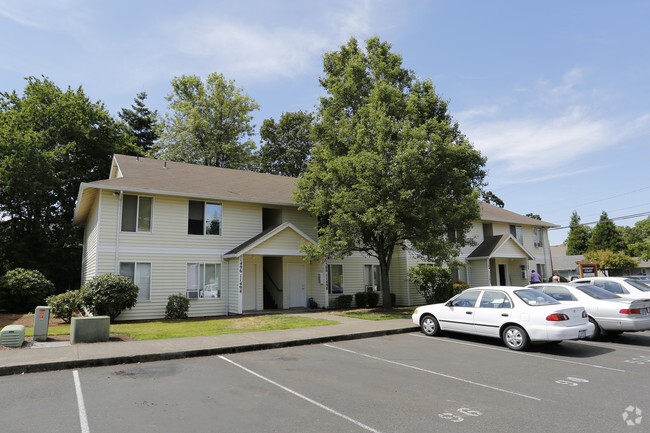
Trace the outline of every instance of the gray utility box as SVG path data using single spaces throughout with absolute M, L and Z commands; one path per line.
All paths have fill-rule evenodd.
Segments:
M 38 306 L 35 310 L 34 320 L 33 337 L 33 341 L 37 341 L 42 342 L 47 340 L 49 322 L 50 312 L 50 306 Z
M 0 332 L 0 345 L 7 347 L 22 347 L 24 341 L 25 335 L 25 327 L 22 325 L 8 325 L 3 328 Z
M 104 341 L 109 341 L 110 335 L 110 320 L 109 316 L 92 316 L 88 317 L 73 317 L 71 323 L 71 329 L 70 340 L 71 344 L 99 342 Z

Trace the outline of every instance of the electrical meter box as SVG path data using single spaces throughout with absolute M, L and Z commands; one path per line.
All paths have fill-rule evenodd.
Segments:
M 33 337 L 33 341 L 38 341 L 42 342 L 47 340 L 49 322 L 50 310 L 50 306 L 38 306 L 35 310 L 34 320 Z

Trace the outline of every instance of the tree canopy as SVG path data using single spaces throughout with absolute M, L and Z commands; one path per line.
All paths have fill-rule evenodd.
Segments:
M 171 113 L 166 113 L 161 122 L 160 138 L 149 154 L 153 157 L 217 167 L 241 169 L 249 169 L 255 167 L 254 143 L 251 139 L 254 133 L 251 112 L 259 109 L 259 105 L 250 97 L 237 88 L 232 80 L 227 80 L 221 73 L 211 73 L 204 82 L 196 75 L 175 77 L 172 81 L 172 91 L 166 98 L 170 103 Z
M 273 118 L 264 120 L 259 132 L 263 143 L 259 152 L 259 168 L 261 172 L 287 176 L 296 177 L 305 169 L 309 161 L 313 142 L 311 135 L 313 115 L 302 111 L 291 113 L 283 113 L 277 124 Z
M 39 270 L 61 290 L 77 284 L 80 275 L 82 231 L 72 225 L 73 212 L 80 183 L 102 179 L 108 176 L 111 158 L 114 153 L 128 151 L 128 140 L 124 130 L 109 114 L 101 102 L 91 102 L 81 87 L 63 91 L 47 78 L 29 77 L 22 96 L 14 91 L 0 93 L 0 251 L 0 265 L 7 270 L 17 267 Z
M 619 252 L 614 252 L 610 250 L 592 250 L 594 251 L 589 251 L 584 254 L 587 260 L 597 261 L 600 269 L 607 270 L 608 274 L 611 273 L 622 275 L 626 272 L 630 271 L 639 264 L 639 262 L 623 253 Z
M 144 103 L 147 97 L 147 92 L 141 92 L 136 95 L 130 109 L 124 108 L 120 111 L 119 116 L 126 124 L 134 140 L 134 144 L 138 154 L 142 156 L 146 155 L 158 138 L 158 134 L 156 130 L 158 112 L 149 110 Z
M 592 231 L 592 235 L 589 241 L 589 251 L 606 250 L 617 252 L 622 251 L 625 247 L 621 233 L 613 222 L 609 218 L 606 212 L 603 211 L 598 222 Z
M 360 250 L 379 260 L 384 306 L 391 306 L 388 272 L 395 247 L 402 247 L 414 250 L 436 263 L 441 263 L 456 255 L 460 247 L 468 242 L 466 235 L 473 221 L 480 218 L 478 198 L 485 174 L 484 168 L 485 160 L 461 132 L 458 125 L 448 112 L 448 103 L 437 95 L 431 81 L 417 79 L 414 72 L 403 67 L 401 55 L 391 52 L 391 45 L 374 37 L 366 41 L 366 51 L 362 50 L 354 38 L 338 50 L 324 55 L 324 75 L 319 81 L 327 94 L 320 99 L 314 130 L 315 143 L 310 163 L 299 179 L 295 197 L 301 208 L 317 216 L 320 221 L 318 245 L 304 247 L 310 258 L 325 258 L 341 256 Z
M 567 255 L 579 255 L 585 253 L 589 248 L 589 240 L 591 237 L 591 230 L 586 226 L 580 224 L 581 219 L 576 210 L 572 214 L 570 222 L 570 230 L 566 241 L 567 249 Z

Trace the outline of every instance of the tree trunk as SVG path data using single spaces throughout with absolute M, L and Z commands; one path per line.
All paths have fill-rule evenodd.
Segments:
M 382 293 L 383 301 L 383 308 L 393 308 L 392 301 L 390 294 L 390 290 L 389 271 L 392 255 L 390 254 L 385 254 L 383 250 L 378 252 L 378 257 L 380 269 L 380 285 Z

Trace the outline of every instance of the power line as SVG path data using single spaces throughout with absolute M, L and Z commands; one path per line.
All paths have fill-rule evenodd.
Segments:
M 600 222 L 611 222 L 619 220 L 635 218 L 646 216 L 650 215 L 650 211 L 641 213 L 630 215 L 612 218 L 608 218 L 608 219 L 584 223 L 576 225 L 572 225 L 557 227 L 553 227 L 547 230 L 556 230 L 569 228 L 579 226 L 585 226 L 599 223 Z

